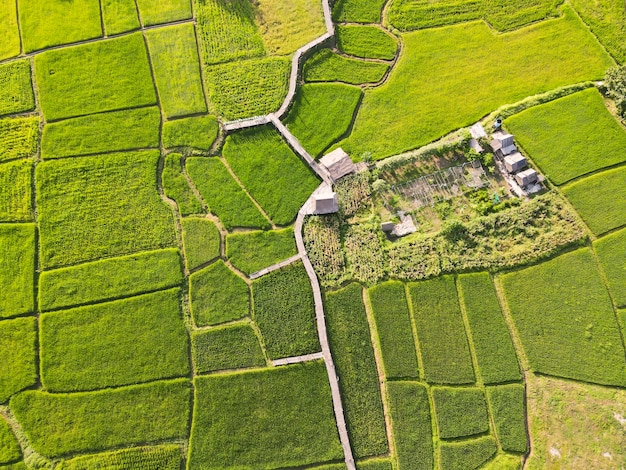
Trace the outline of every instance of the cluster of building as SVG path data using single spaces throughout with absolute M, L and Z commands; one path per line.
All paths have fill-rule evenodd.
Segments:
M 497 162 L 501 163 L 508 175 L 514 177 L 516 183 L 523 189 L 531 186 L 539 182 L 539 174 L 533 169 L 528 167 L 527 159 L 519 152 L 514 142 L 514 136 L 499 131 L 493 134 L 493 139 L 490 144 L 492 148 Z
M 330 180 L 333 184 L 340 179 L 348 175 L 356 172 L 357 168 L 347 153 L 339 148 L 321 158 L 319 164 L 322 170 L 328 174 Z M 321 215 L 335 213 L 339 211 L 337 194 L 332 189 L 331 185 L 322 185 L 312 196 L 310 213 L 314 215 Z

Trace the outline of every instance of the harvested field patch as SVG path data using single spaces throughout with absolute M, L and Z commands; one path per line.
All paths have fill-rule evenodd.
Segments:
M 404 284 L 397 281 L 389 281 L 368 289 L 368 294 L 373 313 L 380 342 L 380 346 L 384 368 L 386 378 L 419 378 L 417 357 L 411 322 L 411 317 L 406 298 Z
M 218 135 L 219 129 L 219 124 L 215 116 L 197 116 L 167 121 L 163 123 L 163 145 L 167 148 L 181 148 L 194 149 L 206 151 L 210 150 Z
M 263 126 L 229 135 L 224 146 L 223 154 L 230 166 L 254 199 L 261 205 L 273 221 L 279 225 L 287 225 L 293 222 L 300 208 L 319 184 L 318 179 L 309 168 L 289 147 L 273 127 Z
M 165 156 L 163 172 L 162 173 L 162 184 L 165 195 L 169 198 L 176 202 L 179 212 L 184 216 L 203 213 L 203 206 L 192 190 L 184 174 L 181 160 L 183 155 L 176 153 L 170 153 Z
M 523 385 L 519 384 L 511 384 L 492 387 L 487 387 L 487 394 L 498 440 L 503 450 L 513 452 L 522 453 L 526 453 L 528 449 L 528 442 L 526 424 L 525 390 Z
M 160 99 L 161 108 L 167 118 L 205 112 L 207 108 L 205 101 L 194 29 L 194 24 L 183 24 L 150 30 L 145 33 L 157 88 Z
M 35 101 L 31 78 L 31 70 L 29 60 L 25 59 L 4 64 L 0 64 L 0 116 L 33 110 L 35 107 Z
M 170 210 L 159 197 L 156 187 L 156 171 L 159 151 L 144 151 L 131 153 L 111 154 L 83 159 L 66 159 L 44 162 L 37 166 L 36 176 L 42 263 L 46 269 L 95 260 L 99 258 L 116 256 L 173 246 L 175 242 L 173 216 Z
M 620 0 L 599 0 L 592 2 L 584 0 L 572 0 L 571 3 L 587 25 L 618 63 L 623 64 L 626 60 L 626 35 L 624 29 L 624 23 L 626 20 L 626 12 Z
M 280 230 L 247 232 L 231 234 L 226 237 L 226 252 L 227 256 L 234 266 L 248 275 L 287 259 L 297 254 L 297 250 L 295 240 L 293 228 L 287 228 Z
M 28 160 L 22 160 L 0 164 L 0 222 L 27 222 L 33 220 L 32 191 L 33 162 Z
M 139 29 L 140 25 L 137 7 L 134 0 L 102 0 L 102 13 L 104 28 L 107 35 L 112 35 L 134 30 Z
M 317 333 L 313 295 L 311 284 L 302 263 L 296 263 L 270 273 L 254 281 L 252 285 L 252 290 L 254 310 L 254 319 L 258 326 L 263 337 L 268 357 L 273 360 L 281 358 L 303 355 L 320 351 L 320 347 Z
M 306 82 L 342 82 L 356 85 L 380 82 L 390 66 L 382 63 L 370 62 L 344 57 L 331 51 L 330 49 L 322 49 L 311 56 L 305 63 L 303 70 L 303 75 Z
M 21 449 L 17 440 L 7 422 L 4 418 L 0 417 L 0 463 L 5 469 L 4 464 L 8 464 L 20 460 L 22 456 Z
M 187 268 L 192 270 L 202 265 L 219 257 L 220 251 L 221 240 L 219 231 L 216 225 L 210 220 L 199 218 L 182 218 L 183 239 Z
M 187 19 L 192 17 L 192 9 L 190 0 L 136 0 L 139 11 L 140 17 L 144 26 L 148 26 L 153 25 L 177 21 Z
M 41 146 L 41 156 L 45 159 L 93 154 L 114 151 L 122 151 L 136 149 L 159 148 L 159 131 L 161 116 L 158 107 L 147 107 L 85 116 L 46 124 L 43 131 Z
M 394 59 L 398 50 L 398 46 L 395 38 L 381 28 L 374 26 L 365 26 L 348 25 L 337 27 L 337 38 L 338 48 L 345 53 L 351 55 L 363 58 L 381 59 L 390 60 Z
M 443 439 L 447 439 L 471 436 L 489 431 L 489 416 L 484 392 L 478 388 L 468 388 L 434 387 L 432 390 L 439 437 Z
M 202 197 L 208 205 L 210 212 L 219 217 L 224 226 L 229 230 L 235 227 L 269 228 L 270 224 L 262 215 L 254 204 L 233 178 L 222 162 L 216 158 L 209 158 L 195 157 L 187 159 L 187 169 L 191 178 L 197 187 Z
M 318 157 L 331 145 L 347 133 L 363 93 L 359 88 L 341 84 L 329 84 L 307 84 L 300 87 L 290 111 L 285 120 L 285 124 L 306 150 L 314 157 Z
M 338 22 L 378 23 L 382 20 L 382 10 L 387 0 L 337 0 L 333 6 L 333 19 Z
M 35 450 L 46 457 L 58 457 L 79 452 L 96 452 L 122 446 L 161 441 L 186 439 L 190 412 L 191 388 L 188 380 L 179 379 L 94 392 L 84 392 L 68 394 L 53 394 L 36 390 L 26 391 L 12 398 L 10 405 Z
M 141 33 L 135 33 L 127 36 L 43 52 L 35 57 L 35 72 L 39 89 L 41 109 L 48 121 L 132 107 L 136 107 L 156 104 L 156 96 L 152 80 L 146 47 Z
M 533 370 L 541 373 L 608 385 L 626 386 L 626 362 L 619 329 L 607 291 L 590 250 L 586 248 L 571 252 L 549 261 L 520 271 L 504 275 L 502 281 L 506 297 L 521 340 Z
M 0 120 L 0 162 L 33 156 L 36 152 L 39 138 L 39 117 L 20 117 Z
M 563 187 L 563 192 L 595 235 L 600 235 L 626 224 L 626 186 L 624 182 L 626 178 L 626 165 L 621 167 L 593 175 Z
M 197 373 L 202 374 L 214 371 L 265 366 L 266 362 L 257 337 L 251 327 L 246 324 L 241 324 L 202 331 L 193 332 L 191 336 L 192 340 L 192 351 Z
M 0 252 L 2 256 L 0 260 L 0 284 L 2 288 L 0 292 L 0 319 L 6 318 L 35 311 L 34 310 L 35 244 L 35 236 L 36 228 L 34 224 L 0 224 Z
M 116 258 L 105 259 L 50 271 L 44 271 L 39 278 L 39 307 L 43 311 L 88 304 L 94 302 L 111 300 L 176 286 L 182 283 L 183 278 L 180 255 L 176 248 L 142 253 Z
M 35 317 L 27 317 L 0 321 L 0 352 L 3 360 L 0 366 L 0 403 L 4 403 L 14 394 L 35 384 L 38 376 L 36 363 L 37 359 L 36 342 L 37 338 L 36 321 Z M 0 417 L 0 424 L 4 421 Z
M 388 447 L 379 380 L 363 298 L 362 286 L 353 282 L 348 287 L 326 294 L 326 320 L 328 327 L 329 342 L 337 371 L 348 431 L 355 457 L 364 457 L 386 454 Z
M 295 467 L 314 463 L 341 459 L 343 455 L 334 418 L 330 389 L 323 361 L 317 361 L 256 372 L 195 378 L 196 398 L 191 435 L 189 464 L 191 468 L 218 469 L 229 467 L 270 468 Z
M 17 18 L 17 13 L 16 9 L 17 3 L 12 0 L 0 0 L 0 37 L 4 38 L 0 46 L 0 60 L 2 60 L 14 57 L 20 54 L 21 45 L 20 36 Z
M 439 450 L 440 454 L 440 467 L 449 470 L 464 470 L 481 468 L 482 465 L 493 457 L 497 451 L 497 445 L 495 439 L 490 436 L 486 436 L 477 439 L 459 442 L 446 442 L 442 443 Z
M 195 323 L 199 326 L 213 325 L 241 318 L 250 314 L 250 296 L 249 289 L 244 280 L 228 268 L 223 261 L 219 260 L 203 270 L 193 273 L 190 277 L 191 310 Z
M 425 379 L 429 383 L 452 384 L 462 384 L 473 383 L 475 379 L 468 342 L 458 300 L 454 278 L 450 276 L 445 276 L 435 279 L 409 284 L 410 297 L 417 331 L 418 341 L 423 363 Z
M 626 228 L 620 231 L 606 236 L 598 240 L 594 241 L 593 245 L 608 281 L 608 285 L 616 305 L 619 307 L 626 307 L 626 289 L 623 288 L 626 286 Z
M 143 470 L 180 470 L 182 457 L 182 451 L 180 446 L 176 445 L 161 445 L 161 446 L 129 448 L 106 453 L 80 456 L 67 460 L 62 461 L 57 468 L 59 470 L 88 470 L 104 468 L 108 470 L 126 470 L 130 468 L 135 468 Z

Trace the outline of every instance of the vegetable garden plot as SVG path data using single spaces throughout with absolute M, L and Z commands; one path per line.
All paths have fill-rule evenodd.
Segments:
M 528 449 L 528 441 L 526 424 L 525 390 L 523 385 L 519 384 L 510 384 L 492 387 L 487 387 L 487 394 L 498 440 L 503 450 L 513 452 L 526 453 Z
M 252 201 L 232 177 L 223 163 L 217 158 L 192 157 L 187 159 L 187 169 L 189 174 L 204 200 L 208 204 L 210 212 L 219 217 L 225 228 L 230 230 L 235 227 L 262 228 L 269 228 L 270 224 L 262 215 Z
M 3 39 L 0 45 L 0 60 L 7 59 L 19 55 L 21 49 L 19 29 L 17 19 L 17 10 L 16 12 L 17 3 L 12 0 L 0 0 L 0 35 Z
M 533 370 L 545 374 L 608 385 L 622 386 L 626 385 L 626 362 L 619 329 L 608 293 L 589 249 L 581 249 L 532 267 L 502 276 L 505 295 L 527 356 Z
M 464 305 L 469 324 L 480 375 L 484 383 L 490 384 L 523 379 L 513 343 L 502 313 L 492 282 L 488 273 L 462 274 L 458 280 L 461 292 L 461 301 Z
M 33 312 L 34 308 L 35 247 L 35 236 L 36 228 L 34 224 L 0 224 L 0 286 L 0 319 Z
M 614 233 L 606 236 L 598 240 L 594 241 L 593 245 L 598 257 L 603 270 L 607 278 L 609 289 L 613 297 L 615 304 L 619 307 L 626 307 L 626 229 Z
M 213 325 L 241 318 L 250 314 L 250 293 L 245 281 L 227 267 L 221 259 L 203 270 L 193 273 L 190 277 L 190 288 L 191 310 L 195 323 L 199 326 Z
M 524 111 L 507 119 L 505 123 L 507 129 L 513 133 L 520 144 L 529 154 L 545 175 L 556 184 L 562 184 L 574 178 L 626 160 L 623 150 L 626 146 L 626 131 L 608 111 L 601 95 L 594 87 Z
M 305 222 L 303 239 L 307 254 L 317 275 L 320 279 L 322 286 L 334 286 L 339 285 L 346 276 L 345 261 L 344 255 L 341 243 L 340 220 L 335 214 L 330 216 L 318 216 L 308 217 Z
M 36 152 L 39 138 L 39 117 L 21 117 L 19 118 L 0 119 L 0 162 L 33 156 Z
M 188 181 L 183 173 L 182 162 L 182 155 L 177 153 L 170 153 L 165 156 L 163 171 L 161 176 L 163 189 L 165 195 L 176 203 L 182 216 L 204 213 L 203 206 L 191 188 Z
M 490 436 L 486 436 L 477 439 L 459 442 L 450 442 L 442 443 L 439 450 L 440 454 L 440 468 L 448 470 L 465 470 L 469 468 L 474 469 L 480 468 L 483 464 L 492 458 L 497 453 L 497 445 L 495 439 Z
M 103 33 L 100 21 L 100 6 L 98 0 L 75 0 L 70 2 L 57 0 L 27 0 L 19 3 L 19 17 L 25 52 L 30 52 L 43 49 L 52 46 L 56 46 L 101 37 Z
M 66 394 L 53 394 L 36 390 L 27 391 L 13 397 L 10 403 L 11 409 L 22 426 L 34 449 L 42 455 L 52 458 L 80 452 L 96 452 L 123 446 L 170 440 L 182 440 L 187 438 L 191 398 L 191 387 L 188 380 L 179 379 L 107 390 Z M 59 423 L 65 424 L 59 428 Z
M 280 230 L 247 232 L 231 234 L 226 237 L 226 255 L 236 268 L 248 275 L 287 259 L 297 254 L 297 250 L 295 240 L 293 228 L 288 228 Z
M 443 276 L 435 279 L 409 284 L 410 301 L 412 302 L 412 310 L 417 331 L 418 345 L 421 354 L 424 370 L 424 380 L 430 383 L 449 384 L 464 384 L 473 383 L 475 379 L 468 342 L 461 314 L 454 278 L 450 276 Z
M 369 62 L 357 59 L 348 58 L 335 53 L 328 49 L 323 49 L 313 54 L 305 63 L 303 70 L 303 75 L 306 82 L 334 82 L 334 81 L 357 85 L 371 83 L 376 83 L 382 80 L 389 67 L 386 63 Z
M 202 150 L 206 151 L 210 150 L 218 136 L 219 130 L 219 124 L 216 117 L 207 115 L 205 116 L 197 116 L 167 121 L 163 123 L 163 145 L 167 148 L 181 148 Z
M 180 470 L 182 457 L 182 451 L 180 446 L 176 445 L 160 445 L 162 446 L 140 447 L 119 450 L 105 453 L 80 456 L 67 460 L 63 460 L 56 468 L 59 470 L 88 470 L 104 468 L 111 470 L 126 470 L 130 468 L 141 470 Z
M 471 436 L 489 431 L 489 417 L 484 392 L 478 388 L 433 387 L 432 391 L 439 438 L 447 439 Z
M 250 325 L 246 324 L 241 324 L 219 328 L 193 332 L 191 336 L 193 357 L 197 373 L 201 374 L 214 371 L 265 366 L 266 364 L 258 339 Z
M 0 164 L 0 222 L 27 222 L 33 220 L 32 195 L 32 186 L 33 162 L 28 160 L 20 160 L 18 161 Z
M 417 357 L 411 322 L 411 317 L 406 298 L 404 284 L 397 281 L 389 281 L 368 289 L 368 293 L 379 338 L 381 352 L 386 378 L 419 378 Z
M 382 11 L 386 1 L 384 0 L 337 0 L 333 6 L 333 19 L 338 22 L 379 23 L 382 18 Z
M 388 449 L 380 387 L 369 327 L 364 304 L 362 287 L 356 283 L 352 283 L 348 287 L 326 294 L 326 320 L 330 345 L 338 376 L 344 410 L 353 451 L 356 458 L 386 454 Z
M 151 62 L 162 109 L 167 118 L 205 112 L 207 108 L 205 101 L 196 42 L 194 24 L 183 24 L 150 30 L 145 33 L 151 58 Z
M 177 21 L 188 19 L 192 17 L 192 9 L 190 0 L 136 0 L 136 2 L 143 25 L 147 26 Z
M 129 153 L 111 154 L 83 159 L 66 159 L 44 162 L 37 166 L 36 176 L 39 219 L 41 260 L 45 269 L 60 267 L 87 261 L 174 246 L 175 242 L 173 214 L 160 198 L 156 186 L 156 171 L 159 154 L 158 150 Z
M 300 87 L 291 109 L 284 122 L 290 131 L 313 157 L 318 157 L 331 145 L 348 132 L 350 125 L 362 96 L 362 92 L 359 88 L 341 84 L 308 84 Z
M 382 279 L 385 275 L 386 261 L 385 255 L 382 249 L 379 234 L 372 227 L 353 225 L 348 228 L 344 236 L 344 247 L 346 254 L 347 266 L 354 279 L 369 285 L 374 284 Z
M 315 312 L 312 287 L 302 263 L 296 263 L 270 273 L 254 281 L 252 285 L 252 292 L 254 311 L 254 319 L 260 329 L 268 356 L 272 360 L 289 357 L 304 355 L 320 351 L 315 318 Z
M 316 463 L 343 459 L 343 454 L 334 419 L 330 389 L 323 361 L 317 361 L 261 371 L 195 378 L 196 397 L 191 435 L 189 463 L 190 468 L 218 469 L 238 467 L 243 468 L 276 468 L 309 466 Z
M 626 12 L 620 0 L 601 0 L 593 2 L 589 2 L 585 0 L 572 0 L 571 4 L 596 36 L 618 63 L 624 63 L 626 60 L 626 36 L 623 26 L 626 19 Z
M 347 25 L 337 27 L 337 36 L 338 48 L 345 53 L 351 55 L 363 58 L 381 59 L 390 60 L 394 59 L 398 50 L 398 45 L 395 38 L 381 28 L 373 26 L 363 26 Z
M 22 60 L 18 60 L 4 64 L 0 64 L 0 116 L 33 110 L 35 107 L 35 100 L 32 86 L 30 62 L 26 59 Z
M 180 254 L 177 248 L 141 253 L 122 257 L 105 259 L 41 273 L 39 279 L 39 309 L 45 311 L 116 299 L 177 286 L 183 282 Z
M 626 165 L 618 168 L 593 175 L 565 186 L 563 192 L 594 234 L 599 235 L 626 224 L 626 184 Z
M 33 316 L 0 321 L 0 353 L 3 360 L 0 366 L 0 403 L 4 403 L 14 394 L 35 384 L 38 376 L 36 343 L 37 339 L 36 320 Z
M 265 126 L 243 131 L 229 135 L 224 146 L 223 153 L 230 166 L 254 199 L 264 208 L 270 218 L 278 225 L 287 225 L 293 222 L 300 208 L 319 184 L 318 179 L 309 168 L 289 147 L 273 127 Z
M 192 270 L 202 265 L 219 257 L 220 251 L 221 240 L 219 231 L 216 225 L 210 220 L 199 218 L 182 218 L 183 239 L 187 268 Z
M 21 459 L 22 455 L 21 448 L 8 423 L 3 417 L 0 417 L 0 465 L 3 465 L 11 463 L 15 462 Z
M 41 146 L 41 156 L 45 159 L 93 154 L 114 151 L 124 151 L 136 149 L 159 148 L 159 131 L 161 120 L 160 110 L 156 107 L 141 108 L 110 112 L 75 118 L 46 124 L 43 131 Z
M 157 102 L 149 65 L 146 47 L 141 32 L 129 35 L 66 48 L 46 51 L 35 57 L 35 73 L 39 90 L 41 108 L 47 120 L 52 121 L 72 117 L 125 108 L 153 105 Z
M 129 31 L 132 31 L 140 28 L 137 6 L 134 0 L 102 0 L 102 16 L 105 32 L 109 36 Z

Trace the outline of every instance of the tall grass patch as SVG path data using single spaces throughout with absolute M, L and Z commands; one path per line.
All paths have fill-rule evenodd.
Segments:
M 247 232 L 231 234 L 226 237 L 226 254 L 235 267 L 239 269 L 248 275 L 287 259 L 297 254 L 293 228 L 287 228 L 279 230 Z
M 362 96 L 362 92 L 359 88 L 341 84 L 306 84 L 299 88 L 298 93 L 291 109 L 285 120 L 286 126 L 312 156 L 317 157 L 331 145 L 348 132 L 357 108 Z
M 440 467 L 449 470 L 458 470 L 475 469 L 479 468 L 494 456 L 497 451 L 497 445 L 495 439 L 489 435 L 481 438 L 457 442 L 446 442 L 442 443 L 439 449 L 440 457 Z
M 88 304 L 94 302 L 111 300 L 177 286 L 182 283 L 183 278 L 180 255 L 176 248 L 140 253 L 122 257 L 105 259 L 50 271 L 44 271 L 39 278 L 39 308 L 43 311 Z
M 263 371 L 204 377 L 196 377 L 195 382 L 196 395 L 190 445 L 189 464 L 190 468 L 221 469 L 231 466 L 253 468 L 277 468 L 307 466 L 315 463 L 341 459 L 343 455 L 333 414 L 331 394 L 325 367 L 323 361 L 317 361 Z
M 146 47 L 141 33 L 134 33 L 127 36 L 43 52 L 35 57 L 35 71 L 39 92 L 41 108 L 48 121 L 125 108 L 136 107 L 156 104 L 156 95 L 153 85 Z
M 11 409 L 22 426 L 33 448 L 42 455 L 52 458 L 80 452 L 96 452 L 118 447 L 160 441 L 186 439 L 190 412 L 191 388 L 187 380 L 180 379 L 106 390 L 66 394 L 53 394 L 36 390 L 27 391 L 13 397 L 10 403 Z
M 574 178 L 626 160 L 623 150 L 626 146 L 626 131 L 608 111 L 600 94 L 594 87 L 524 111 L 507 119 L 504 123 L 545 174 L 556 184 L 562 184 Z
M 264 209 L 272 220 L 279 225 L 288 225 L 294 220 L 299 209 L 320 182 L 311 171 L 289 147 L 274 128 L 266 126 L 232 134 L 227 138 L 223 151 L 224 156 L 233 170 L 253 197 Z
M 36 153 L 39 139 L 39 117 L 19 117 L 0 120 L 0 162 L 33 156 Z
M 334 81 L 357 85 L 371 83 L 376 83 L 383 79 L 384 76 L 389 68 L 387 64 L 366 61 L 345 57 L 334 52 L 329 49 L 323 49 L 313 54 L 305 63 L 303 70 L 303 75 L 306 82 L 332 82 Z
M 458 300 L 454 278 L 449 275 L 431 280 L 409 284 L 410 299 L 417 331 L 418 341 L 424 368 L 424 379 L 429 383 L 452 384 L 462 384 L 473 383 L 475 379 L 468 342 Z
M 214 116 L 206 115 L 204 116 L 196 116 L 167 121 L 163 123 L 163 145 L 167 148 L 177 148 L 194 149 L 204 151 L 209 151 L 218 136 L 219 130 L 219 124 L 217 120 Z
M 250 294 L 249 289 L 245 281 L 227 267 L 223 261 L 219 260 L 203 270 L 193 273 L 190 277 L 191 310 L 195 323 L 199 326 L 213 325 L 241 318 L 250 314 Z
M 102 17 L 105 31 L 108 36 L 130 31 L 135 30 L 140 28 L 140 24 L 139 20 L 137 7 L 134 0 L 102 0 L 101 6 L 102 10 Z
M 621 167 L 593 175 L 564 187 L 563 192 L 594 234 L 599 235 L 626 224 L 626 186 L 624 182 L 626 178 L 626 165 Z
M 564 255 L 536 266 L 502 276 L 502 281 L 506 297 L 523 345 L 533 370 L 546 374 L 608 385 L 624 386 L 626 382 L 626 365 L 620 332 L 607 291 L 590 250 L 585 248 Z
M 326 317 L 330 345 L 339 378 L 339 384 L 342 395 L 348 430 L 350 435 L 352 447 L 356 457 L 362 457 L 385 454 L 388 449 L 380 387 L 374 354 L 363 298 L 362 286 L 354 283 L 336 292 L 329 292 L 326 296 Z
M 623 26 L 626 19 L 626 12 L 619 0 L 601 0 L 593 2 L 589 2 L 584 0 L 572 0 L 571 4 L 581 16 L 583 20 L 615 59 L 619 63 L 623 64 L 626 60 L 626 37 Z
M 97 454 L 80 456 L 61 461 L 57 468 L 60 470 L 90 470 L 96 468 L 105 468 L 109 470 L 123 470 L 131 468 L 137 468 L 143 470 L 180 470 L 182 457 L 182 453 L 181 448 L 177 445 L 159 445 L 161 446 L 138 447 Z
M 380 342 L 381 351 L 385 374 L 386 378 L 419 378 L 418 365 L 414 339 L 412 331 L 411 318 L 406 298 L 404 284 L 397 281 L 390 281 L 368 289 L 368 294 L 372 309 Z
M 332 15 L 334 20 L 338 22 L 378 23 L 381 21 L 383 8 L 386 2 L 385 0 L 337 0 L 333 5 L 333 10 Z
M 181 214 L 184 216 L 203 213 L 203 207 L 201 202 L 191 188 L 188 181 L 183 172 L 182 154 L 177 153 L 170 153 L 165 156 L 163 171 L 161 176 L 163 189 L 165 195 L 176 203 Z
M 183 20 L 188 19 L 192 17 L 192 9 L 190 0 L 136 0 L 142 22 L 144 26 L 148 26 L 153 25 Z
M 6 318 L 34 311 L 35 244 L 36 228 L 34 224 L 0 224 L 0 286 L 0 319 Z
M 17 16 L 17 3 L 10 0 L 2 0 L 0 3 L 0 35 L 3 39 L 2 44 L 0 44 L 0 60 L 2 60 L 20 55 L 21 44 Z
M 183 234 L 183 243 L 185 252 L 187 268 L 192 270 L 202 265 L 219 257 L 220 253 L 221 240 L 219 231 L 216 225 L 210 220 L 199 218 L 186 218 L 182 220 Z
M 158 107 L 141 108 L 110 112 L 49 123 L 44 127 L 41 144 L 41 156 L 45 159 L 60 157 L 79 156 L 114 151 L 153 148 L 159 148 L 159 131 L 161 116 Z
M 35 107 L 35 100 L 32 86 L 30 62 L 27 59 L 14 61 L 0 65 L 0 116 L 33 110 Z
M 517 380 L 521 380 L 522 376 L 513 343 L 502 313 L 492 282 L 488 273 L 461 274 L 458 281 L 461 292 L 461 300 L 465 307 L 479 370 L 484 383 L 490 384 Z
M 478 388 L 434 387 L 432 390 L 439 437 L 445 439 L 464 437 L 489 432 L 489 416 L 484 392 Z
M 269 228 L 270 224 L 263 216 L 251 200 L 233 178 L 223 163 L 218 158 L 205 158 L 195 157 L 187 159 L 186 166 L 190 176 L 198 189 L 202 197 L 208 205 L 211 212 L 218 217 L 227 229 L 231 229 L 235 227 Z
M 302 263 L 296 263 L 270 273 L 254 281 L 252 285 L 252 290 L 254 310 L 254 319 L 258 326 L 263 337 L 267 353 L 270 359 L 276 359 L 318 352 L 320 348 L 315 319 L 315 313 L 312 286 Z
M 17 161 L 0 164 L 0 221 L 5 222 L 27 222 L 33 220 L 32 191 L 33 162 L 28 160 L 19 160 Z
M 616 305 L 619 307 L 626 307 L 626 276 L 626 228 L 620 231 L 606 236 L 594 242 L 593 245 L 607 279 L 609 287 Z
M 519 384 L 510 384 L 492 387 L 487 387 L 487 394 L 498 440 L 503 450 L 513 452 L 526 453 L 528 449 L 528 441 L 526 424 L 525 390 L 523 385 Z
M 38 376 L 36 362 L 37 358 L 36 343 L 37 334 L 35 318 L 27 317 L 0 321 L 0 352 L 3 358 L 0 368 L 0 403 L 4 403 L 14 394 L 35 384 Z
M 172 26 L 149 30 L 146 34 L 154 75 L 162 109 L 167 117 L 173 117 L 205 112 L 207 108 L 205 102 L 194 28 L 192 23 Z
M 192 332 L 192 348 L 194 361 L 197 373 L 201 374 L 214 371 L 264 366 L 266 363 L 258 339 L 250 325 L 241 324 L 202 331 Z
M 391 60 L 395 58 L 398 48 L 396 41 L 392 36 L 381 28 L 374 26 L 364 26 L 348 25 L 337 27 L 337 36 L 338 48 L 347 54 L 359 57 L 367 58 Z
M 0 465 L 12 463 L 21 459 L 22 455 L 19 444 L 8 423 L 4 418 L 0 417 Z
M 176 244 L 172 212 L 161 200 L 156 189 L 156 171 L 159 151 L 145 151 L 131 153 L 111 154 L 84 159 L 65 159 L 41 163 L 36 170 L 37 200 L 41 238 L 40 250 L 43 265 L 46 269 L 143 251 L 169 247 Z
M 433 468 L 434 462 L 434 454 L 430 408 L 427 389 L 423 384 L 408 382 L 388 382 L 387 389 L 394 442 L 396 451 L 398 468 L 402 470 L 429 470 Z
M 55 392 L 81 391 L 139 383 L 160 379 L 183 376 L 189 373 L 188 351 L 189 343 L 179 305 L 179 289 L 170 290 L 112 302 L 45 314 L 41 315 L 41 359 L 42 381 L 48 391 Z

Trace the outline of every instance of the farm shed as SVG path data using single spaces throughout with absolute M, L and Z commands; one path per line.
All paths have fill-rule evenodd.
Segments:
M 333 182 L 334 182 L 343 177 L 356 171 L 356 167 L 347 153 L 340 148 L 338 148 L 321 158 L 320 164 L 327 169 Z
M 510 134 L 505 134 L 498 132 L 493 135 L 494 139 L 492 140 L 490 144 L 496 156 L 501 159 L 517 151 L 517 148 L 514 143 L 514 136 Z
M 506 170 L 510 173 L 515 173 L 522 170 L 527 167 L 527 162 L 525 157 L 519 152 L 516 152 L 510 155 L 509 155 L 504 158 L 504 163 Z
M 533 169 L 527 169 L 514 176 L 517 182 L 521 187 L 525 187 L 532 184 L 536 183 L 538 181 L 538 177 L 537 172 Z
M 395 226 L 396 225 L 392 222 L 384 222 L 382 223 L 381 224 L 381 230 L 384 232 L 391 232 L 394 230 Z
M 330 214 L 338 212 L 338 201 L 337 194 L 330 189 L 313 195 L 313 204 L 312 213 L 316 215 Z

